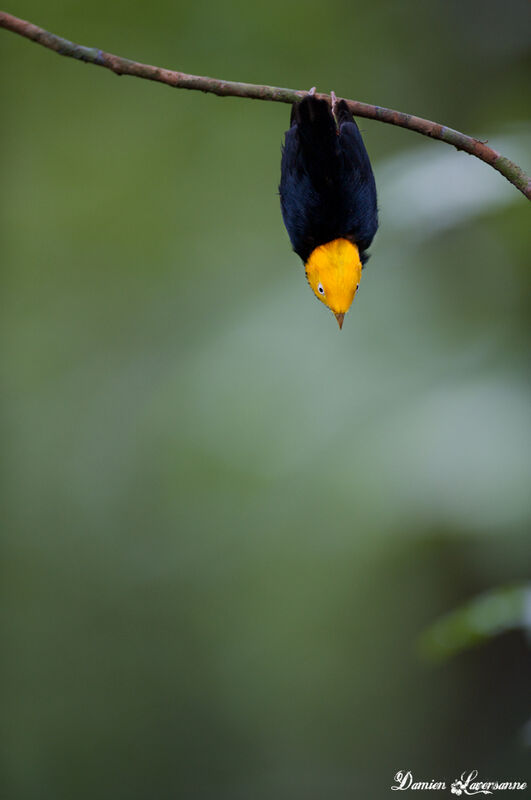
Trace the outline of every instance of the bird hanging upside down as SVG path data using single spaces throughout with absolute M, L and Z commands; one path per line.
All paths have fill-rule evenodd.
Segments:
M 378 228 L 376 190 L 371 164 L 360 133 L 346 102 L 336 98 L 332 91 L 332 107 L 326 100 L 315 98 L 313 88 L 306 97 L 292 107 L 290 128 L 286 133 L 282 156 L 280 191 L 282 216 L 294 250 L 304 262 L 307 279 L 317 298 L 333 311 L 340 327 L 358 289 L 363 266 L 369 257 L 367 251 Z

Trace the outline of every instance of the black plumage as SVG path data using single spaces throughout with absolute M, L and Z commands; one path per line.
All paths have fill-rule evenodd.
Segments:
M 280 191 L 282 214 L 294 251 L 306 262 L 316 247 L 339 238 L 345 238 L 357 245 L 362 263 L 368 259 L 367 251 L 378 228 L 376 188 L 370 161 L 357 125 L 345 101 L 339 101 L 335 108 L 335 119 L 328 101 L 309 95 L 292 107 L 290 128 L 286 134 L 282 155 Z

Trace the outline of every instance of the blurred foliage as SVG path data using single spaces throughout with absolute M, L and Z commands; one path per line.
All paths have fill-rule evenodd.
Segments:
M 424 632 L 419 641 L 420 652 L 427 657 L 438 660 L 447 658 L 465 649 L 485 641 L 499 634 L 513 629 L 530 628 L 529 609 L 531 605 L 531 591 L 527 585 L 498 588 L 486 593 L 438 620 Z
M 384 798 L 398 768 L 450 781 L 472 767 L 499 779 L 529 779 L 527 754 L 518 735 L 529 716 L 529 655 L 522 632 L 510 631 L 447 663 L 427 666 L 413 651 L 417 638 L 434 620 L 492 588 L 529 580 L 531 499 L 529 206 L 524 197 L 487 166 L 440 143 L 372 121 L 361 125 L 378 184 L 381 224 L 354 308 L 339 335 L 334 317 L 314 301 L 281 223 L 277 191 L 281 138 L 290 118 L 287 106 L 178 91 L 67 60 L 6 32 L 0 32 L 2 169 L 2 331 L 3 435 L 2 760 L 0 796 L 9 800 L 222 798 Z M 229 79 L 327 90 L 415 113 L 477 135 L 529 170 L 529 4 L 513 0 L 509 11 L 496 0 L 359 1 L 178 2 L 22 0 L 9 10 L 67 38 L 146 62 Z

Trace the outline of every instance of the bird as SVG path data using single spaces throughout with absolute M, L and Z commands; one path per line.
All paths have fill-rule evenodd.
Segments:
M 306 277 L 316 297 L 334 313 L 340 329 L 359 287 L 362 269 L 369 257 L 367 251 L 378 229 L 378 216 L 376 186 L 372 168 L 360 131 L 345 100 L 339 100 L 331 91 L 331 100 L 315 97 L 315 87 L 292 106 L 289 129 L 286 133 L 282 149 L 281 174 L 279 189 L 282 215 L 293 249 L 304 262 Z

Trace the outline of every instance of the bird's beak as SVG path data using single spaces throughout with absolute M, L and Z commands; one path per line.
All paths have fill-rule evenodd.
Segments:
M 335 316 L 336 318 L 340 329 L 342 329 L 345 313 L 336 313 Z

